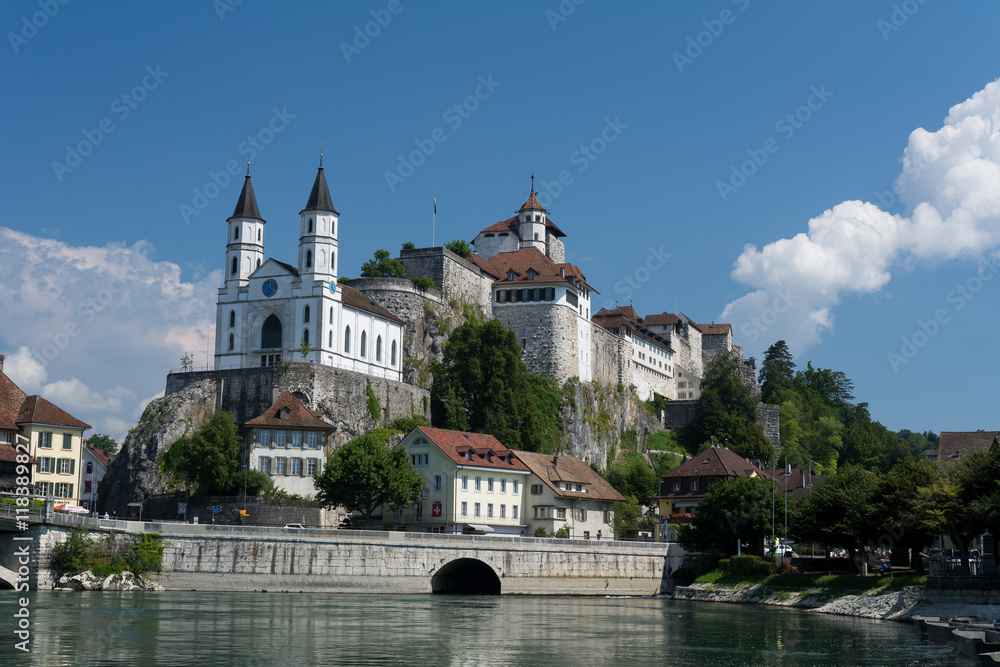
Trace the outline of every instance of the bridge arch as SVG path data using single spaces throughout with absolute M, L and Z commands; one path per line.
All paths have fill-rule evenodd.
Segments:
M 460 558 L 446 563 L 432 576 L 431 585 L 433 594 L 458 594 L 501 595 L 501 583 L 500 579 L 492 567 L 481 560 L 470 558 Z
M 0 566 L 0 590 L 7 589 L 16 589 L 17 585 L 17 573 L 1 565 Z

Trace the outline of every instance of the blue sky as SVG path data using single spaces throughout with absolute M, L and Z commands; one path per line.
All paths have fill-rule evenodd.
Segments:
M 566 233 L 567 259 L 581 266 L 604 304 L 633 302 L 640 315 L 679 309 L 698 321 L 729 321 L 749 357 L 781 337 L 790 341 L 797 361 L 845 371 L 876 417 L 892 429 L 968 430 L 1000 428 L 995 414 L 1000 280 L 991 281 L 1000 233 L 1000 102 L 997 42 L 1000 6 L 993 2 L 918 2 L 767 3 L 751 0 L 690 3 L 462 2 L 266 3 L 262 2 L 98 3 L 37 1 L 2 3 L 4 119 L 0 209 L 0 344 L 8 373 L 28 391 L 43 394 L 102 431 L 121 437 L 187 350 L 201 367 L 224 259 L 225 229 L 243 178 L 223 173 L 230 162 L 243 169 L 248 145 L 269 257 L 295 259 L 298 215 L 314 178 L 320 142 L 334 202 L 341 212 L 341 272 L 353 278 L 378 247 L 396 252 L 403 241 L 430 246 L 432 191 L 437 190 L 436 242 L 465 237 L 511 214 L 527 197 L 532 172 L 553 218 Z M 656 271 L 645 271 L 652 249 L 671 257 Z M 911 176 L 898 196 L 890 190 L 907 167 Z

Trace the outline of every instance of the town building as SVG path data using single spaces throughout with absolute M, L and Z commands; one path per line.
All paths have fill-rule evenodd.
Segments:
M 726 448 L 712 446 L 662 475 L 659 493 L 653 497 L 659 503 L 659 518 L 656 534 L 657 541 L 676 541 L 678 528 L 696 517 L 696 507 L 705 497 L 712 486 L 721 480 L 745 477 L 763 477 L 765 473 L 758 465 Z
M 84 440 L 82 451 L 82 463 L 81 478 L 82 490 L 80 496 L 80 506 L 89 510 L 95 509 L 98 496 L 98 490 L 110 464 L 114 460 L 115 455 L 103 450 L 89 447 Z
M 311 412 L 291 393 L 285 392 L 262 414 L 246 422 L 241 430 L 244 440 L 244 462 L 251 468 L 270 476 L 278 489 L 304 497 L 316 495 L 313 475 L 322 471 L 327 457 L 332 451 L 331 435 L 335 428 Z
M 613 520 L 615 503 L 625 501 L 624 497 L 612 487 L 585 462 L 577 458 L 516 450 L 514 454 L 525 463 L 532 473 L 527 482 L 528 487 L 525 499 L 527 534 L 532 535 L 540 528 L 549 536 L 564 528 L 568 537 L 574 539 L 614 539 Z
M 954 432 L 942 431 L 939 435 L 939 445 L 936 459 L 939 465 L 949 465 L 959 460 L 975 449 L 987 449 L 1000 439 L 1000 431 L 986 431 L 981 430 L 969 432 Z
M 218 291 L 215 352 L 215 369 L 226 369 L 275 366 L 284 361 L 306 361 L 397 381 L 401 380 L 403 321 L 355 289 L 338 283 L 338 253 L 339 213 L 334 207 L 320 159 L 320 165 L 305 207 L 299 214 L 299 241 L 297 262 L 291 264 L 265 257 L 264 235 L 265 221 L 260 214 L 249 170 L 232 216 L 228 218 L 224 286 Z
M 399 444 L 407 453 L 414 468 L 426 483 L 422 497 L 411 507 L 394 513 L 384 509 L 383 521 L 422 532 L 479 533 L 525 535 L 527 529 L 524 513 L 525 486 L 531 471 L 520 458 L 491 435 L 456 431 L 422 426 L 412 430 Z
M 91 427 L 40 396 L 34 395 L 26 398 L 16 419 L 21 434 L 30 441 L 31 455 L 36 461 L 32 480 L 36 496 L 50 496 L 78 506 L 82 490 L 81 471 L 83 432 Z

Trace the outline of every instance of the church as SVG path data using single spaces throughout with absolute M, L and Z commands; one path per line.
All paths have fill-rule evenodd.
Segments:
M 265 257 L 264 242 L 265 221 L 261 216 L 248 169 L 233 215 L 228 220 L 224 286 L 218 291 L 215 351 L 215 369 L 266 367 L 290 361 L 316 363 L 397 381 L 402 379 L 403 321 L 359 291 L 337 281 L 339 213 L 333 205 L 320 157 L 320 165 L 304 209 L 300 212 L 298 256 L 294 264 Z

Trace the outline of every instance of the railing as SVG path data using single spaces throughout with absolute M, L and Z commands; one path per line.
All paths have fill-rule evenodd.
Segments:
M 991 556 L 969 558 L 964 566 L 959 558 L 931 557 L 928 562 L 928 574 L 932 577 L 997 577 L 996 561 Z

